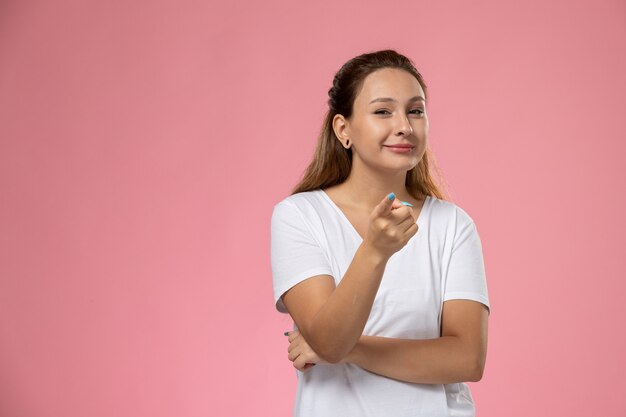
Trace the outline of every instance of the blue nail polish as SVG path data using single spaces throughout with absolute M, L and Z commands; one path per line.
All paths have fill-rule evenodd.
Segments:
M 400 203 L 406 206 L 410 206 L 412 207 L 414 206 L 410 203 L 406 202 L 402 202 Z
M 395 197 L 395 192 L 394 194 L 393 192 L 389 194 L 388 197 L 389 200 L 393 200 Z
M 285 334 L 283 335 L 288 336 L 288 333 L 290 332 L 287 331 L 283 333 Z

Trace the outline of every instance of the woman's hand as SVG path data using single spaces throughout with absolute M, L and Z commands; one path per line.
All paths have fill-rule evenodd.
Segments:
M 288 349 L 288 358 L 292 361 L 295 368 L 303 372 L 307 370 L 318 363 L 328 363 L 328 362 L 319 357 L 316 352 L 312 349 L 298 330 L 287 332 L 289 341 L 290 343 Z
M 364 242 L 377 252 L 388 258 L 405 246 L 411 237 L 417 233 L 418 227 L 414 213 L 412 208 L 405 205 L 392 194 L 384 198 L 374 209 L 369 217 L 369 227 Z M 392 197 L 391 201 L 388 197 Z

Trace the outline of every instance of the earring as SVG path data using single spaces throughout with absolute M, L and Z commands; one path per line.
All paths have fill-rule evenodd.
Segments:
M 346 145 L 345 147 L 347 150 L 350 146 L 349 145 L 350 141 L 349 137 L 346 141 Z

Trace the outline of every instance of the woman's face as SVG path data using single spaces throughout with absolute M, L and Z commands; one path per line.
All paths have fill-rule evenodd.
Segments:
M 367 165 L 377 170 L 394 171 L 402 170 L 407 171 L 415 167 L 421 159 L 425 151 L 428 137 L 428 121 L 426 113 L 424 92 L 416 78 L 404 70 L 392 68 L 384 68 L 369 74 L 365 79 L 361 90 L 356 97 L 352 116 L 346 123 L 343 133 L 352 143 L 353 158 L 358 158 Z M 401 150 L 393 145 L 412 145 L 413 148 Z

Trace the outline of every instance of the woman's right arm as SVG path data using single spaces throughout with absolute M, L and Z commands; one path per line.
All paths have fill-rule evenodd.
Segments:
M 329 275 L 318 275 L 305 280 L 294 286 L 283 295 L 283 301 L 289 313 L 294 320 L 300 332 L 311 347 L 319 356 L 331 363 L 337 363 L 352 350 L 362 334 L 371 310 L 372 305 L 380 284 L 388 258 L 369 246 L 364 241 L 357 250 L 353 259 L 344 276 L 336 287 L 333 278 Z
M 334 278 L 329 275 L 317 275 L 301 281 L 283 294 L 282 300 L 302 335 L 316 353 L 325 360 L 331 363 L 338 363 L 353 349 L 362 334 L 383 276 L 387 262 L 392 255 L 406 245 L 408 241 L 417 231 L 417 226 L 411 209 L 385 197 L 372 213 L 367 234 L 355 254 L 345 274 L 335 288 Z

